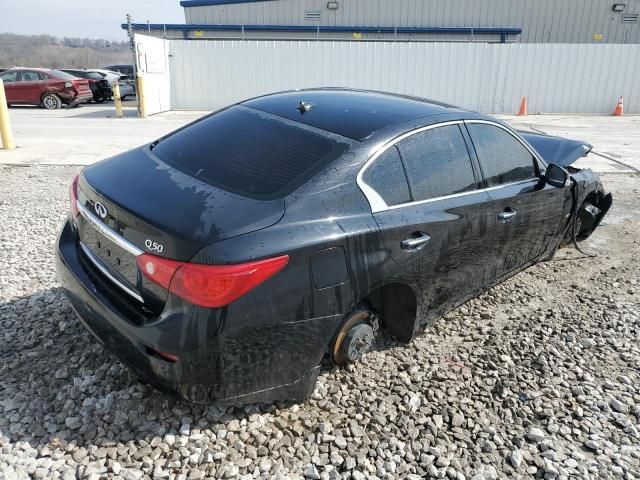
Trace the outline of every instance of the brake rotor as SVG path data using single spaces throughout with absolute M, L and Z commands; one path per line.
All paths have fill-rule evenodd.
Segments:
M 346 320 L 337 336 L 332 349 L 332 356 L 333 360 L 336 364 L 341 365 L 359 360 L 370 350 L 375 338 L 375 334 L 373 326 L 369 322 L 370 312 L 366 310 L 357 310 Z

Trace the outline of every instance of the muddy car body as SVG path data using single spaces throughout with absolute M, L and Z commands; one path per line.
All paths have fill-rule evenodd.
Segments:
M 58 239 L 58 273 L 72 303 L 86 327 L 144 380 L 190 401 L 234 403 L 304 398 L 312 392 L 323 357 L 341 363 L 361 357 L 380 328 L 409 342 L 423 326 L 487 288 L 537 262 L 548 259 L 578 225 L 572 219 L 589 205 L 589 216 L 578 227 L 578 238 L 588 237 L 612 203 L 592 171 L 575 169 L 572 180 L 562 167 L 548 165 L 532 145 L 510 127 L 494 118 L 433 102 L 381 93 L 332 89 L 287 92 L 257 98 L 223 109 L 148 145 L 85 168 L 71 187 L 72 212 Z M 546 143 L 548 156 L 566 144 L 541 135 L 532 141 Z M 591 147 L 580 142 L 580 156 L 587 154 Z

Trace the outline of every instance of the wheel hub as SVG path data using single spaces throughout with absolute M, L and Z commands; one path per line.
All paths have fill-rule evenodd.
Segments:
M 349 330 L 340 346 L 340 353 L 343 358 L 350 362 L 354 362 L 360 360 L 370 349 L 373 343 L 374 335 L 373 328 L 368 324 L 362 323 L 355 326 Z

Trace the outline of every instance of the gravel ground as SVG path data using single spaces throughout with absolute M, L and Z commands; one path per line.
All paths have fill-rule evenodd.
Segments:
M 189 405 L 172 400 L 138 381 L 79 325 L 55 279 L 53 249 L 55 237 L 67 210 L 67 186 L 77 167 L 16 167 L 0 166 L 0 266 L 0 479 L 27 478 L 125 478 L 281 478 L 342 479 L 389 478 L 416 479 L 428 477 L 477 480 L 499 478 L 640 478 L 640 226 L 638 176 L 606 175 L 603 180 L 616 196 L 615 210 L 585 247 L 599 253 L 596 259 L 586 259 L 573 249 L 562 250 L 554 261 L 531 268 L 446 316 L 408 346 L 389 344 L 354 366 L 322 373 L 313 398 L 303 405 L 277 404 L 224 409 Z

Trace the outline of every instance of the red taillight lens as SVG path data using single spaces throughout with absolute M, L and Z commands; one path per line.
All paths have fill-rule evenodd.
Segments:
M 290 257 L 286 256 L 233 265 L 208 265 L 179 262 L 148 254 L 142 254 L 137 259 L 139 267 L 146 277 L 180 297 L 196 305 L 211 308 L 216 308 L 228 305 L 278 272 L 287 265 Z
M 78 205 L 77 207 L 78 197 L 78 185 L 79 175 L 76 175 L 72 181 L 70 185 L 69 191 L 70 207 L 73 220 L 79 215 Z
M 145 253 L 136 258 L 137 264 L 143 275 L 169 291 L 171 280 L 177 269 L 186 263 L 183 262 L 172 260 Z

